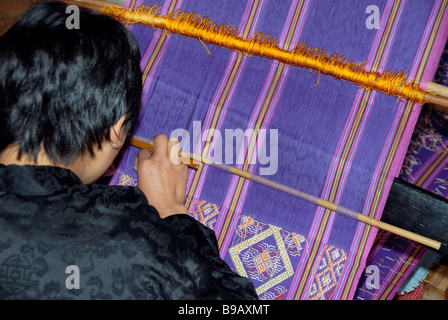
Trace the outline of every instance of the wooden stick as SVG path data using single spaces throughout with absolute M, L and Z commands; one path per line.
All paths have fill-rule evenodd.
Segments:
M 426 91 L 437 95 L 443 97 L 448 97 L 448 87 L 432 82 L 428 82 Z
M 448 98 L 440 95 L 437 95 L 426 93 L 424 98 L 426 102 L 430 103 L 433 110 L 446 114 L 448 114 Z
M 101 8 L 108 6 L 110 6 L 118 8 L 122 8 L 122 6 L 116 3 L 103 0 L 59 0 L 69 5 L 75 5 L 93 10 L 99 12 Z
M 318 197 L 306 193 L 279 183 L 251 173 L 225 164 L 217 163 L 210 159 L 197 154 L 180 151 L 180 162 L 185 164 L 193 168 L 197 168 L 197 163 L 205 164 L 244 178 L 261 184 L 283 192 L 325 208 L 330 210 L 350 217 L 364 223 L 372 226 L 395 234 L 437 250 L 441 248 L 441 242 L 431 239 L 373 218 L 367 216 Z M 130 140 L 131 145 L 142 149 L 146 149 L 153 153 L 154 148 L 152 144 L 142 141 L 146 139 L 134 135 Z
M 152 144 L 146 138 L 140 137 L 135 135 L 131 140 L 130 138 L 129 140 L 130 136 L 128 136 L 128 141 L 130 141 L 131 145 L 141 149 L 146 149 L 152 153 L 154 148 Z M 180 154 L 179 159 L 179 161 L 183 164 L 184 164 L 194 169 L 198 169 L 198 164 L 193 162 L 190 158 L 181 156 Z

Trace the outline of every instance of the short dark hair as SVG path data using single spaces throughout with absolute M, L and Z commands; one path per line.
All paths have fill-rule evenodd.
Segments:
M 67 4 L 55 1 L 40 1 L 33 4 L 21 17 L 0 39 L 0 150 L 4 150 L 9 144 L 16 143 L 19 148 L 19 156 L 26 155 L 31 159 L 36 160 L 41 145 L 54 163 L 70 163 L 73 159 L 87 151 L 93 156 L 93 144 L 97 143 L 101 149 L 101 143 L 109 140 L 110 128 L 126 114 L 125 129 L 130 130 L 139 113 L 141 103 L 142 77 L 140 66 L 140 53 L 137 42 L 128 29 L 118 21 L 87 9 L 80 8 L 80 29 L 66 28 L 66 21 L 70 14 L 66 12 Z

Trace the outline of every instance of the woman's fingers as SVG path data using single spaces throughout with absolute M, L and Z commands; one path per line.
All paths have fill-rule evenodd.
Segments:
M 188 173 L 187 167 L 179 163 L 178 155 L 180 150 L 180 145 L 178 139 L 170 139 L 165 135 L 157 135 L 154 139 L 154 150 L 152 157 L 148 150 L 142 150 L 137 154 L 136 161 L 136 166 L 138 170 L 138 178 L 137 187 L 145 193 L 149 203 L 157 209 L 162 218 L 173 214 L 188 213 L 184 203 Z
M 157 134 L 152 140 L 154 143 L 154 149 L 153 156 L 157 158 L 160 157 L 164 158 L 165 157 L 169 155 L 168 151 L 168 144 L 169 138 L 164 134 Z
M 179 158 L 180 148 L 180 143 L 177 138 L 170 138 L 168 144 L 169 153 L 170 159 L 172 163 L 177 165 L 181 163 Z

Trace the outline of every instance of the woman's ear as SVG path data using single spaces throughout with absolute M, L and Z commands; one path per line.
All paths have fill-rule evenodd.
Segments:
M 113 148 L 121 148 L 121 146 L 125 143 L 127 136 L 127 131 L 126 133 L 123 126 L 126 118 L 126 115 L 125 115 L 121 117 L 119 121 L 112 126 L 110 132 L 110 141 L 112 145 Z

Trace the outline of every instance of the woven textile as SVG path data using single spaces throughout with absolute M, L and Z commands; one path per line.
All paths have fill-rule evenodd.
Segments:
M 428 106 L 421 114 L 415 127 L 402 169 L 400 178 L 442 197 L 448 198 L 448 169 L 448 115 L 431 110 L 431 106 Z M 434 82 L 447 86 L 448 84 L 448 43 L 443 52 L 435 77 Z
M 219 47 L 208 46 L 209 55 L 201 42 L 134 24 L 130 27 L 139 43 L 142 54 L 141 65 L 144 75 L 144 92 L 142 98 L 142 111 L 134 133 L 147 139 L 161 132 L 169 135 L 187 130 L 181 138 L 182 149 L 210 157 L 258 174 L 275 173 L 266 177 L 373 217 L 379 219 L 393 178 L 398 175 L 421 106 L 373 91 L 368 91 L 353 84 L 301 70 L 273 61 L 248 56 Z M 190 170 L 186 196 L 191 215 L 215 231 L 222 257 L 236 271 L 252 280 L 261 299 L 352 299 L 377 232 L 369 226 L 282 193 L 206 166 L 200 166 L 198 170 Z M 161 7 L 161 14 L 179 9 L 196 12 L 217 22 L 237 26 L 244 37 L 251 37 L 258 30 L 277 37 L 282 48 L 290 51 L 299 40 L 360 62 L 366 61 L 368 70 L 396 69 L 409 71 L 409 79 L 425 82 L 433 78 L 447 35 L 447 0 L 354 1 L 290 0 L 286 1 L 238 0 L 215 1 L 203 0 L 166 0 Z M 125 152 L 111 184 L 135 185 L 137 178 L 133 168 L 137 148 L 129 147 Z M 226 130 L 230 131 L 254 129 L 262 133 L 255 144 L 248 141 L 237 148 L 226 149 L 229 141 L 223 142 Z M 370 5 L 376 5 L 379 13 L 378 29 L 368 27 L 366 9 Z M 141 3 L 133 0 L 124 6 L 135 7 Z
M 416 124 L 402 167 L 399 178 L 448 199 L 448 164 L 447 144 L 448 140 L 448 116 L 438 112 L 432 111 L 430 106 L 425 106 Z M 367 266 L 376 266 L 381 275 L 378 285 L 373 287 L 370 282 L 371 273 L 366 271 L 362 276 L 355 295 L 356 299 L 382 300 L 394 298 L 398 290 L 411 273 L 418 264 L 423 254 L 427 252 L 426 247 L 386 232 L 379 234 L 367 261 Z M 446 85 L 448 84 L 448 51 L 446 46 L 435 76 L 434 82 Z M 411 280 L 414 287 L 425 278 L 419 273 Z M 412 285 L 408 289 L 412 289 Z

